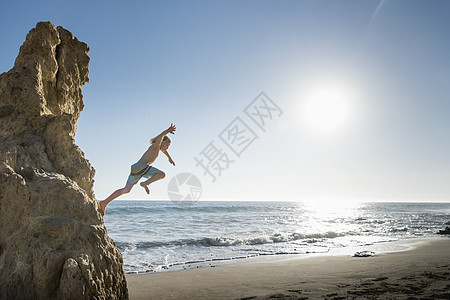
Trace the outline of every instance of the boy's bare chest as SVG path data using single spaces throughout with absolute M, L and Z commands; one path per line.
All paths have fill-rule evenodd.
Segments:
M 150 146 L 147 150 L 143 155 L 141 159 L 143 161 L 144 161 L 149 164 L 153 163 L 156 159 L 159 153 L 159 150 L 154 147 Z

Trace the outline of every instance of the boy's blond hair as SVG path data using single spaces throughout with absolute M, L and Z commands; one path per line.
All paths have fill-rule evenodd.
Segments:
M 171 138 L 167 136 L 164 136 L 162 140 L 162 143 L 167 142 L 170 144 L 171 142 Z M 152 144 L 154 144 L 156 141 L 157 137 L 155 137 L 151 139 L 150 142 Z

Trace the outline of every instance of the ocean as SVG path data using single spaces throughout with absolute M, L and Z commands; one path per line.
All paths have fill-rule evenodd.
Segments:
M 123 256 L 125 273 L 131 274 L 157 272 L 202 267 L 212 267 L 221 264 L 255 260 L 262 258 L 273 258 L 327 254 L 351 254 L 357 251 L 372 251 L 376 253 L 402 250 L 404 242 L 426 239 L 448 238 L 435 234 L 450 222 L 450 203 L 365 203 L 346 205 L 318 205 L 295 202 L 256 202 L 206 201 L 179 203 L 168 201 L 127 201 L 115 200 L 109 204 L 104 219 L 109 235 L 115 242 Z

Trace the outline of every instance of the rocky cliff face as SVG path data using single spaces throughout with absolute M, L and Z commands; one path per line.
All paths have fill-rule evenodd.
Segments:
M 88 80 L 89 47 L 75 38 L 70 32 L 61 27 L 56 28 L 49 22 L 42 22 L 29 32 L 12 69 L 0 75 L 0 299 L 128 299 L 128 294 L 122 266 L 122 256 L 107 234 L 93 191 L 94 170 L 74 141 L 78 118 L 83 108 L 83 102 L 81 88 Z

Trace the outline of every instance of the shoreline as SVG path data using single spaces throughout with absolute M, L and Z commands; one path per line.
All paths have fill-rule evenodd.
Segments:
M 130 299 L 242 299 L 268 299 L 271 295 L 284 299 L 315 299 L 319 298 L 338 299 L 350 299 L 359 295 L 368 295 L 398 298 L 402 295 L 412 296 L 417 295 L 437 298 L 441 296 L 450 297 L 450 239 L 419 240 L 407 244 L 407 249 L 379 254 L 371 257 L 353 257 L 349 255 L 332 254 L 250 262 L 246 261 L 212 267 L 126 276 L 128 284 Z
M 351 256 L 357 252 L 373 252 L 378 255 L 388 253 L 406 251 L 421 243 L 429 241 L 442 239 L 442 237 L 437 236 L 433 238 L 414 238 L 390 240 L 380 242 L 376 242 L 361 246 L 350 246 L 338 248 L 329 248 L 328 251 L 320 252 L 298 253 L 278 253 L 253 255 L 245 257 L 240 256 L 224 258 L 217 258 L 204 260 L 180 262 L 176 262 L 158 266 L 156 269 L 150 269 L 146 271 L 133 271 L 124 273 L 128 276 L 144 275 L 167 272 L 175 272 L 201 268 L 219 267 L 224 265 L 237 264 L 253 263 L 277 261 L 301 259 L 306 259 L 323 256 Z

